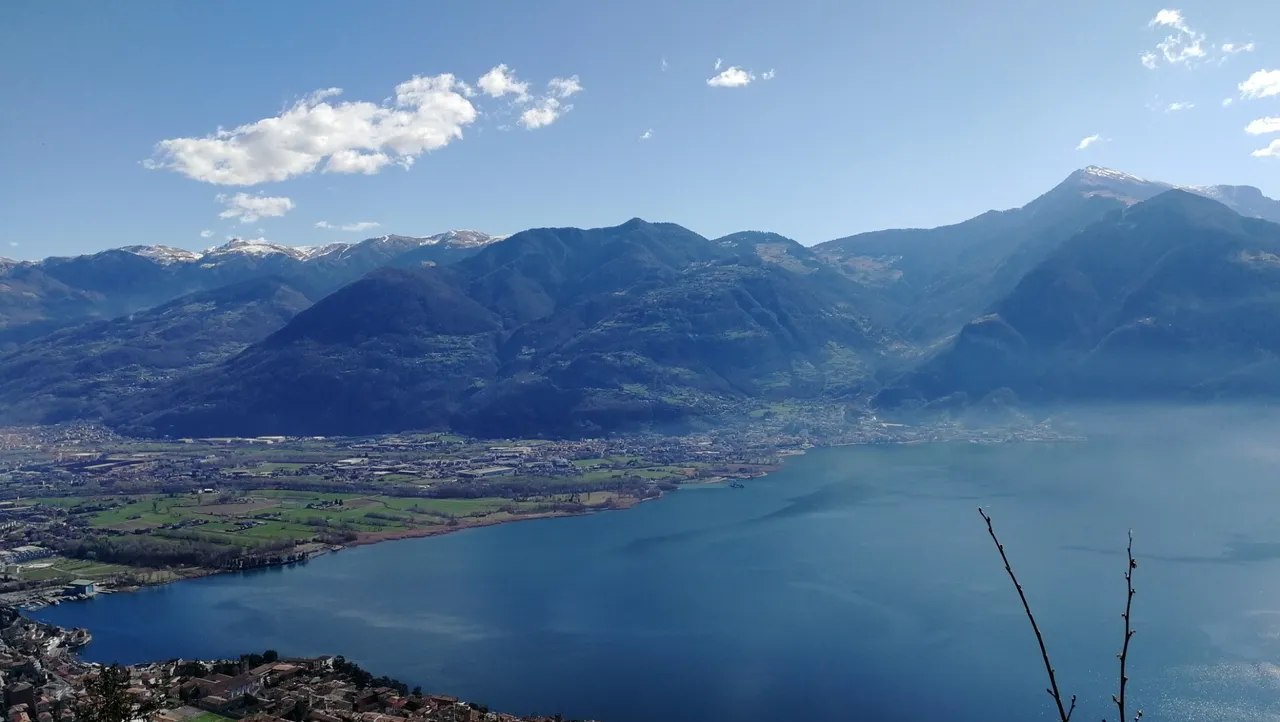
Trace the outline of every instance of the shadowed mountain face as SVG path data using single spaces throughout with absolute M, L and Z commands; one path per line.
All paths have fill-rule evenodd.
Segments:
M 5 423 L 48 423 L 100 416 L 105 409 L 126 397 L 230 357 L 277 330 L 312 302 L 305 296 L 279 279 L 265 278 L 192 294 L 150 310 L 106 321 L 97 321 L 61 330 L 26 343 L 0 356 L 0 418 Z
M 1248 186 L 1180 188 L 1090 166 L 1020 209 L 987 213 L 951 227 L 867 233 L 807 248 L 778 234 L 747 230 L 710 241 L 680 226 L 633 221 L 602 229 L 532 229 L 503 240 L 466 230 L 425 238 L 391 236 L 312 249 L 238 240 L 200 254 L 166 247 L 131 247 L 78 258 L 0 264 L 0 395 L 9 420 L 36 421 L 106 417 L 126 432 L 179 435 L 346 434 L 449 427 L 482 436 L 589 435 L 629 429 L 681 429 L 773 399 L 862 399 L 876 393 L 885 407 L 966 405 L 978 401 L 1205 397 L 1274 392 L 1277 386 L 1273 291 L 1280 255 L 1273 242 L 1280 204 Z M 70 322 L 109 314 L 121 317 L 68 328 Z M 273 275 L 275 286 L 235 285 Z
M 1050 255 L 1061 243 L 1107 215 L 1170 190 L 1174 186 L 1092 166 L 1075 172 L 1059 185 L 1020 209 L 988 212 L 962 223 L 931 229 L 888 230 L 862 234 L 820 244 L 812 250 L 856 280 L 879 287 L 896 314 L 892 323 L 907 339 L 931 344 L 961 328 L 966 322 L 988 311 L 993 303 L 1013 290 L 1023 276 Z M 1219 201 L 1243 215 L 1280 222 L 1280 202 L 1265 197 L 1255 188 L 1244 186 L 1205 186 L 1183 190 Z
M 820 265 L 792 267 L 707 240 L 679 226 L 636 220 L 611 229 L 533 229 L 516 235 L 450 267 L 378 271 L 330 295 L 270 337 L 227 362 L 133 400 L 115 421 L 131 430 L 159 434 L 274 433 L 359 434 L 414 428 L 454 428 L 485 436 L 589 434 L 629 428 L 676 427 L 745 398 L 847 396 L 862 390 L 892 336 L 876 330 L 848 299 L 856 290 L 848 279 Z
M 419 266 L 425 263 L 446 265 L 471 255 L 498 239 L 475 231 L 452 231 L 435 236 L 420 238 L 390 235 L 353 244 L 339 243 L 304 249 L 239 238 L 201 253 L 160 246 L 133 246 L 70 258 L 52 257 L 36 263 L 0 260 L 0 350 L 69 325 L 133 313 L 162 304 L 186 294 L 260 278 L 277 277 L 316 299 L 383 265 Z
M 1280 267 L 1280 225 L 1238 215 L 1216 201 L 1175 189 L 1113 215 L 1070 239 L 1022 278 L 1013 291 L 993 305 L 992 312 L 967 324 L 951 345 L 878 397 L 882 406 L 927 403 L 946 405 L 976 401 L 1004 388 L 1029 401 L 1199 398 L 1280 393 Z

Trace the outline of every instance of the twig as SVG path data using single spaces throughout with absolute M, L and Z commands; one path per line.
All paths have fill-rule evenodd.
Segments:
M 986 523 L 989 534 L 996 546 L 1004 563 L 1006 571 L 1017 591 L 1036 637 L 1051 686 L 1046 691 L 1053 697 L 1059 716 L 1060 722 L 1069 722 L 1076 706 L 1076 695 L 1071 696 L 1069 708 L 1064 705 L 1056 679 L 1055 671 L 1051 663 L 1043 637 L 1030 607 L 1022 586 L 1018 581 L 1003 546 L 999 541 L 994 530 L 991 518 L 979 507 L 978 511 Z
M 1119 694 L 1111 696 L 1113 701 L 1117 706 L 1120 722 L 1127 722 L 1126 703 L 1126 689 L 1128 680 L 1127 671 L 1127 655 L 1130 641 L 1135 633 L 1131 626 L 1131 612 L 1132 600 L 1135 594 L 1132 582 L 1132 576 L 1137 564 L 1133 556 L 1133 535 L 1130 529 L 1128 536 L 1127 554 L 1128 560 L 1125 575 L 1127 589 L 1126 606 L 1122 616 L 1125 626 L 1125 635 L 1121 651 L 1118 655 L 1120 670 Z M 1140 721 L 1144 713 L 1139 709 L 1134 716 L 1134 722 Z

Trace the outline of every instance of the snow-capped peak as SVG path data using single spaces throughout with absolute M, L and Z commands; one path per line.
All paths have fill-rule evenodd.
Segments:
M 204 255 L 197 252 L 161 245 L 147 246 L 141 245 L 122 247 L 120 250 L 150 259 L 163 265 L 198 261 Z
M 478 247 L 487 245 L 505 237 L 499 237 L 491 236 L 485 233 L 469 229 L 455 229 L 431 236 L 423 240 L 428 240 L 431 244 L 442 243 L 448 246 L 464 248 L 469 247 Z
M 284 255 L 299 260 L 304 260 L 308 254 L 306 249 L 268 242 L 265 238 L 253 239 L 234 238 L 225 244 L 207 250 L 204 255 L 205 260 L 214 257 L 236 253 L 258 257 L 264 257 L 272 255 Z
M 202 267 L 213 268 L 221 261 L 244 256 L 259 258 L 283 257 L 304 263 L 327 257 L 340 261 L 358 246 L 385 246 L 382 250 L 388 258 L 419 246 L 440 244 L 448 248 L 479 248 L 501 240 L 508 236 L 492 236 L 479 231 L 464 229 L 455 229 L 430 236 L 420 237 L 389 235 L 368 239 L 359 243 L 335 242 L 320 245 L 292 246 L 271 242 L 264 238 L 249 239 L 237 237 L 201 252 L 163 245 L 134 245 L 122 247 L 116 250 L 134 254 L 165 266 L 199 263 Z
M 1092 165 L 1083 169 L 1082 173 L 1086 176 L 1092 177 L 1100 180 L 1117 181 L 1123 181 L 1141 183 L 1149 183 L 1147 179 L 1120 171 Z

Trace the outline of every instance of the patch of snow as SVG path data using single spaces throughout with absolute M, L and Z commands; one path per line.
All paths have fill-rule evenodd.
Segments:
M 300 252 L 304 253 L 304 260 L 308 261 L 323 257 L 335 253 L 343 252 L 352 247 L 352 244 L 341 242 L 335 242 L 319 246 L 304 246 L 296 247 Z
M 1228 200 L 1227 196 L 1223 193 L 1220 186 L 1177 186 L 1178 189 L 1186 191 L 1212 199 L 1220 201 L 1224 201 Z

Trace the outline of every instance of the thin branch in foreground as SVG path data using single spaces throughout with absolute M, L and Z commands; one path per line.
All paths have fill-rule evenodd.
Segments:
M 1133 571 L 1137 568 L 1137 563 L 1133 556 L 1133 535 L 1130 529 L 1128 536 L 1127 554 L 1128 562 L 1124 576 L 1127 588 L 1126 606 L 1122 617 L 1124 621 L 1125 629 L 1124 639 L 1121 651 L 1117 656 L 1119 660 L 1120 672 L 1119 694 L 1112 697 L 1113 702 L 1117 705 L 1120 722 L 1127 722 L 1126 701 L 1126 689 L 1128 680 L 1127 671 L 1127 657 L 1130 641 L 1135 633 L 1131 625 L 1131 615 L 1132 601 L 1135 594 L 1132 581 Z M 1134 722 L 1138 722 L 1143 716 L 1142 710 L 1138 710 L 1133 718 Z
M 1076 696 L 1072 696 L 1068 707 L 1064 705 L 1061 693 L 1057 683 L 1055 671 L 1051 663 L 1042 634 L 1033 614 L 1023 589 L 1012 568 L 1004 548 L 997 537 L 990 517 L 979 506 L 978 511 L 986 523 L 989 534 L 996 546 L 1004 563 L 1006 571 L 1016 589 L 1036 637 L 1051 686 L 1046 690 L 1055 701 L 1060 722 L 1069 722 L 1076 707 Z M 1120 693 L 1123 695 L 1123 685 Z

